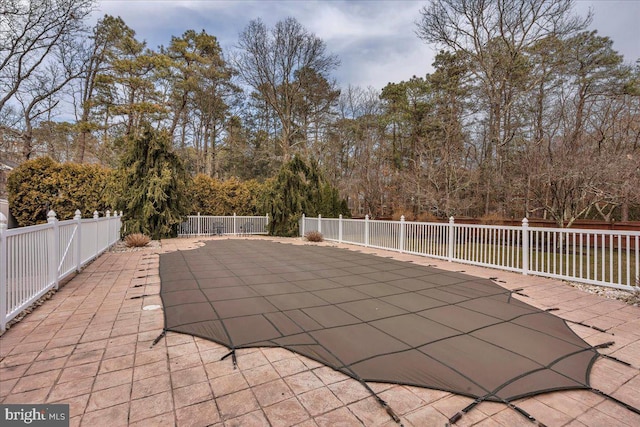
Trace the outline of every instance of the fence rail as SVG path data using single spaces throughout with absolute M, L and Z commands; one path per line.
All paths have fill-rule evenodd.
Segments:
M 267 234 L 267 228 L 269 221 L 268 215 L 262 216 L 235 216 L 207 216 L 198 214 L 188 216 L 186 221 L 179 226 L 178 237 L 201 236 L 224 235 L 242 235 Z
M 300 224 L 301 236 L 310 231 L 319 231 L 328 240 L 426 256 L 475 265 L 584 283 L 606 286 L 630 291 L 639 290 L 640 272 L 640 231 L 624 231 L 530 227 L 526 218 L 522 220 L 522 226 L 500 226 L 465 224 L 456 224 L 453 216 L 448 223 L 429 223 L 398 221 L 372 221 L 367 217 L 363 220 L 337 218 L 307 217 L 303 215 Z
M 59 282 L 88 263 L 106 250 L 120 239 L 120 233 L 122 213 L 112 215 L 108 210 L 105 217 L 100 218 L 98 212 L 94 212 L 93 218 L 82 219 L 80 211 L 76 210 L 74 220 L 58 221 L 55 212 L 50 211 L 48 215 L 48 223 L 34 226 L 7 229 L 7 218 L 0 212 L 0 331 L 4 331 L 7 323 L 51 289 L 57 289 Z

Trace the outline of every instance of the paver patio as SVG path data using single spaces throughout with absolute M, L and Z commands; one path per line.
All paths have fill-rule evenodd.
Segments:
M 202 239 L 173 239 L 163 241 L 161 250 L 150 248 L 133 252 L 107 252 L 65 285 L 50 299 L 0 337 L 0 403 L 70 403 L 71 425 L 213 426 L 393 426 L 397 425 L 360 383 L 312 360 L 278 348 L 238 350 L 238 370 L 229 359 L 220 360 L 229 350 L 225 347 L 199 338 L 170 332 L 152 348 L 152 343 L 162 330 L 164 323 L 159 294 L 158 253 L 196 247 Z M 524 288 L 522 300 L 541 309 L 558 308 L 554 313 L 561 317 L 606 329 L 607 333 L 575 324 L 569 325 L 591 345 L 614 341 L 614 346 L 599 350 L 633 365 L 628 366 L 603 358 L 596 360 L 591 373 L 591 386 L 640 408 L 640 308 L 580 291 L 563 282 L 361 247 L 322 243 L 455 271 L 462 271 L 483 278 L 497 277 L 500 284 L 509 289 Z M 640 417 L 622 406 L 589 391 L 564 391 L 544 394 L 514 402 L 547 426 L 640 426 Z M 470 403 L 471 399 L 444 392 L 414 387 L 370 383 L 371 387 L 399 414 L 405 426 L 443 426 L 449 418 Z M 502 426 L 533 425 L 514 410 L 498 403 L 484 402 L 462 417 L 455 425 Z M 292 244 L 305 244 L 298 239 L 277 239 Z

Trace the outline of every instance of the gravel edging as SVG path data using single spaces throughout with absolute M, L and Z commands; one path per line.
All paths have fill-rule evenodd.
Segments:
M 640 288 L 634 291 L 627 291 L 609 287 L 573 282 L 566 282 L 571 286 L 582 291 L 604 297 L 605 298 L 618 300 L 632 306 L 639 307 L 640 305 Z
M 147 245 L 140 247 L 128 247 L 123 240 L 119 240 L 118 242 L 111 247 L 108 251 L 117 253 L 126 252 L 135 252 L 145 250 L 150 248 L 155 249 L 160 249 L 162 246 L 160 240 L 151 240 Z

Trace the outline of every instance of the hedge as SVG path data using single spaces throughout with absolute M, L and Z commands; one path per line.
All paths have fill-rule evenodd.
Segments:
M 95 210 L 103 216 L 106 210 L 113 209 L 109 202 L 109 191 L 113 178 L 112 171 L 98 165 L 69 163 L 59 163 L 48 157 L 41 157 L 24 163 L 13 170 L 9 176 L 7 182 L 8 195 L 11 213 L 16 219 L 19 226 L 27 226 L 46 222 L 48 210 L 52 210 L 56 213 L 59 220 L 73 219 L 77 208 L 81 211 L 83 217 L 92 217 Z

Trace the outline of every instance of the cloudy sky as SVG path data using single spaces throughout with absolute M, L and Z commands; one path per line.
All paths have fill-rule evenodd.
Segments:
M 170 0 L 100 0 L 94 20 L 106 14 L 120 16 L 136 33 L 139 40 L 146 40 L 149 47 L 156 48 L 160 45 L 168 45 L 172 36 L 179 36 L 187 30 L 204 30 L 217 38 L 226 55 L 234 48 L 239 34 L 252 19 L 261 18 L 268 27 L 289 16 L 296 18 L 304 27 L 324 40 L 330 53 L 338 55 L 342 64 L 333 74 L 341 88 L 350 85 L 381 89 L 389 82 L 397 82 L 409 79 L 414 75 L 423 76 L 431 71 L 435 51 L 416 36 L 415 31 L 420 9 L 429 0 L 413 1 L 284 0 L 276 1 Z M 594 18 L 590 28 L 614 41 L 614 49 L 623 54 L 626 62 L 633 63 L 640 58 L 640 0 L 577 0 L 575 12 L 585 16 L 590 8 L 594 12 Z

